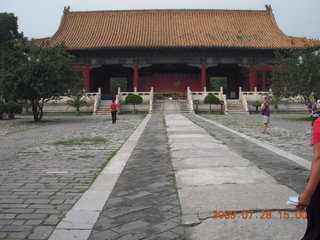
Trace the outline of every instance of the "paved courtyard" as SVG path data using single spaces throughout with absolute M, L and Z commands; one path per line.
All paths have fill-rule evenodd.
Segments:
M 135 116 L 122 115 L 116 125 L 112 125 L 109 117 L 47 117 L 45 123 L 35 124 L 29 122 L 31 118 L 7 121 L 0 121 L 1 131 L 0 150 L 1 154 L 0 177 L 0 239 L 47 239 L 57 224 L 90 185 L 113 154 L 125 141 L 144 117 L 139 115 Z M 16 120 L 19 124 L 13 125 Z
M 165 114 L 152 114 L 137 137 L 137 142 L 120 172 L 118 178 L 97 218 L 86 236 L 75 238 L 68 234 L 56 239 L 124 240 L 147 239 L 157 239 L 161 240 L 178 239 L 210 240 L 215 239 L 255 239 L 286 240 L 299 239 L 303 234 L 305 227 L 305 219 L 280 219 L 279 211 L 288 211 L 294 216 L 294 208 L 286 206 L 287 197 L 296 195 L 303 190 L 309 171 L 305 168 L 290 160 L 242 138 L 192 114 L 178 114 L 174 104 L 166 107 Z M 97 178 L 112 156 L 118 156 L 117 151 L 144 119 L 144 115 L 121 115 L 117 125 L 112 125 L 109 117 L 94 117 L 90 116 L 74 117 L 49 117 L 45 123 L 39 124 L 30 123 L 30 119 L 22 119 L 7 121 L 0 121 L 0 182 L 0 239 L 48 239 L 61 221 L 84 196 L 86 191 Z M 273 114 L 270 129 L 271 136 L 260 134 L 261 115 L 204 115 L 207 118 L 309 160 L 312 154 L 307 133 L 310 128 L 309 122 L 296 120 L 308 115 L 298 114 Z M 212 219 L 213 211 L 232 211 L 236 212 L 236 219 Z M 242 218 L 242 211 L 254 211 L 253 219 Z M 270 211 L 271 219 L 260 220 L 262 212 Z M 114 173 L 122 163 L 113 162 L 111 169 Z M 77 222 L 85 223 L 87 216 Z M 83 229 L 75 224 L 74 229 Z

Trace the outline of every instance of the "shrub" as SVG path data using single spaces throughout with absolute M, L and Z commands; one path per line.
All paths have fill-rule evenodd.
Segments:
M 259 108 L 261 105 L 262 104 L 258 101 L 255 102 L 251 105 L 256 108 L 256 109 L 255 113 L 258 114 L 259 110 Z
M 17 113 L 21 113 L 21 105 L 16 102 L 12 100 L 8 101 L 5 105 L 4 103 L 4 112 L 8 113 L 9 118 L 12 119 L 14 118 L 14 114 Z
M 211 93 L 210 93 L 205 97 L 204 102 L 206 104 L 210 104 L 209 111 L 210 113 L 211 111 L 211 105 L 213 104 L 217 105 L 221 103 L 220 102 L 219 98 L 218 98 L 214 95 Z
M 137 104 L 141 104 L 143 100 L 141 96 L 133 94 L 130 94 L 126 97 L 125 102 L 127 104 L 133 104 L 134 109 L 133 112 L 134 113 L 136 113 L 135 105 Z
M 67 101 L 69 107 L 72 107 L 76 108 L 77 113 L 80 113 L 80 108 L 83 106 L 88 106 L 87 100 L 82 98 L 85 97 L 85 93 L 84 91 L 80 91 L 75 93 L 71 96 L 72 99 Z

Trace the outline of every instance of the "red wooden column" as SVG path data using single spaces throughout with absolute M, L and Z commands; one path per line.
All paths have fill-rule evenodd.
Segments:
M 250 91 L 254 91 L 254 88 L 256 84 L 255 81 L 255 71 L 254 66 L 255 65 L 251 64 L 249 66 L 249 86 L 250 90 L 249 88 Z
M 202 91 L 204 91 L 204 87 L 205 88 L 207 84 L 205 83 L 207 83 L 206 64 L 201 64 L 201 87 Z
M 84 80 L 85 84 L 84 85 L 86 92 L 90 92 L 90 64 L 86 64 L 86 66 L 84 70 Z
M 134 77 L 133 81 L 134 79 L 133 84 L 134 88 L 136 88 L 138 92 L 138 81 L 139 75 L 138 64 L 134 64 Z

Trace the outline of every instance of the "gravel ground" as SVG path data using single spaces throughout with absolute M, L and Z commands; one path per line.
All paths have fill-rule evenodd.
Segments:
M 273 145 L 279 148 L 299 156 L 307 160 L 311 160 L 313 155 L 311 146 L 309 145 L 311 136 L 307 133 L 310 131 L 310 121 L 303 121 L 298 119 L 309 117 L 308 113 L 293 113 L 289 114 L 280 113 L 271 115 L 271 121 L 269 128 L 270 136 L 262 133 L 262 118 L 261 114 L 254 114 L 246 115 L 242 114 L 236 115 L 218 115 L 200 114 L 202 116 L 215 121 L 240 132 Z

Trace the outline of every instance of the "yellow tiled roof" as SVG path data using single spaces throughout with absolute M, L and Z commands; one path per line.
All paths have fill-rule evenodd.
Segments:
M 297 47 L 301 47 L 309 43 L 313 44 L 320 42 L 306 39 L 290 37 L 284 34 L 279 28 L 275 20 L 271 7 L 267 5 L 265 10 L 138 10 L 116 11 L 103 11 L 71 12 L 68 7 L 64 11 L 60 26 L 58 30 L 48 41 L 49 46 L 64 42 L 69 50 L 103 49 L 130 48 L 190 48 L 194 47 L 211 48 L 239 48 L 262 49 L 279 49 Z

